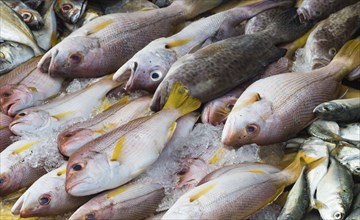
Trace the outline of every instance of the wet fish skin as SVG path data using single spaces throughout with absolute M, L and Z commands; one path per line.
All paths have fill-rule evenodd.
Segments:
M 79 21 L 74 24 L 71 24 L 65 23 L 66 28 L 72 32 L 93 20 L 94 19 L 103 15 L 104 15 L 103 11 L 100 9 L 91 5 L 88 5 L 86 11 L 85 11 L 83 16 L 79 19 Z
M 358 28 L 360 28 L 360 1 L 358 3 L 348 6 L 337 12 L 332 14 L 325 20 L 320 23 L 310 35 L 306 43 L 305 48 L 305 58 L 311 67 L 315 69 L 325 66 L 330 63 L 330 62 L 343 45 L 354 36 Z
M 114 72 L 137 52 L 153 40 L 161 37 L 170 35 L 174 30 L 176 25 L 220 4 L 223 0 L 213 0 L 204 2 L 192 0 L 177 0 L 170 6 L 166 8 L 140 12 L 111 14 L 102 16 L 91 21 L 75 31 L 46 53 L 39 63 L 38 67 L 41 71 L 46 72 L 53 76 L 60 76 L 68 78 L 93 77 L 97 77 Z
M 115 220 L 136 219 L 143 219 L 149 216 L 155 212 L 162 199 L 165 197 L 164 189 L 160 184 L 135 182 L 120 187 L 100 194 L 98 195 L 82 206 L 70 217 L 70 220 L 81 219 L 90 219 L 93 215 L 97 219 L 111 219 Z
M 8 41 L 5 42 L 0 44 L 0 75 L 4 74 L 10 71 L 33 57 L 34 57 L 34 53 L 32 49 L 29 47 L 25 45 L 14 42 Z
M 323 120 L 317 120 L 310 125 L 308 129 L 309 134 L 310 134 L 315 137 L 319 138 L 325 141 L 337 141 L 344 140 L 339 136 L 340 132 L 340 128 L 338 124 L 336 122 Z
M 358 122 L 353 122 L 355 123 L 340 124 L 340 136 L 348 142 L 358 145 L 360 142 L 360 123 Z
M 159 7 L 151 2 L 147 0 L 128 0 L 126 1 L 119 1 L 119 2 L 107 7 L 105 7 L 105 14 L 120 13 L 126 13 L 138 11 L 145 11 L 149 10 L 158 9 Z
M 13 134 L 9 129 L 8 126 L 12 121 L 13 119 L 10 117 L 0 112 L 0 153 L 13 142 L 12 141 L 10 137 L 14 135 Z
M 335 158 L 342 164 L 348 168 L 352 173 L 352 174 L 356 176 L 360 176 L 360 149 L 359 149 L 352 145 L 345 142 L 341 142 L 331 151 L 331 155 Z
M 38 30 L 42 28 L 44 24 L 44 21 L 42 17 L 39 13 L 39 12 L 30 8 L 20 0 L 4 0 L 5 3 L 13 10 L 18 14 L 19 14 L 23 21 L 33 30 Z
M 57 0 L 55 4 L 54 9 L 55 13 L 64 21 L 68 23 L 74 24 L 75 23 L 79 20 L 85 11 L 87 6 L 87 0 Z
M 309 20 L 311 20 L 318 21 L 327 17 L 331 14 L 342 9 L 343 8 L 349 5 L 353 4 L 357 2 L 357 0 L 335 0 L 331 1 L 313 0 L 304 0 L 301 4 L 297 11 L 301 22 L 305 22 Z
M 0 164 L 1 168 L 0 175 L 0 196 L 4 196 L 16 191 L 24 187 L 30 186 L 34 182 L 41 176 L 46 173 L 46 170 L 41 166 L 33 168 L 28 164 L 24 162 L 24 157 L 28 156 L 31 152 L 31 147 L 35 144 L 37 144 L 37 140 L 21 140 L 23 141 L 18 141 L 8 146 L 5 150 L 0 153 Z M 30 147 L 24 150 L 24 146 Z
M 346 220 L 350 220 L 359 219 L 360 217 L 360 208 L 358 208 L 356 209 L 351 211 L 351 213 L 344 219 Z
M 151 98 L 146 96 L 132 101 L 128 103 L 119 103 L 113 106 L 104 112 L 97 115 L 93 118 L 84 122 L 76 124 L 65 130 L 58 135 L 58 143 L 59 151 L 64 155 L 69 157 L 77 150 L 85 144 L 104 134 L 109 132 L 134 119 L 146 116 L 150 114 L 149 106 Z
M 331 120 L 339 122 L 348 122 L 360 120 L 360 115 L 358 114 L 360 110 L 360 98 L 353 98 L 351 99 L 341 99 L 323 103 L 314 108 L 314 112 L 316 115 L 326 120 Z
M 2 1 L 0 1 L 0 13 L 2 16 L 2 30 L 0 33 L 0 37 L 2 40 L 9 41 L 13 41 L 22 44 L 26 45 L 32 48 L 36 56 L 39 55 L 43 54 L 42 50 L 39 47 L 36 42 L 30 30 L 26 24 L 16 15 L 14 11 L 10 8 Z
M 317 207 L 323 219 L 344 219 L 346 215 L 350 208 L 353 197 L 353 185 L 354 185 L 351 174 L 347 169 L 347 168 L 340 164 L 336 159 L 330 158 L 330 165 L 328 171 L 325 176 L 321 180 L 317 188 L 316 196 L 317 200 Z

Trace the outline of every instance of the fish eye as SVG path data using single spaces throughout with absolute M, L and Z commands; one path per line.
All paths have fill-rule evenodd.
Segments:
M 4 176 L 0 176 L 0 187 L 6 183 L 7 178 Z
M 21 14 L 23 21 L 27 23 L 31 22 L 33 19 L 33 15 L 29 12 L 25 12 Z
M 336 212 L 335 212 L 333 217 L 335 218 L 333 219 L 342 219 L 342 218 L 344 214 L 338 211 Z
M 74 7 L 70 4 L 63 4 L 61 8 L 62 12 L 66 13 Z
M 255 124 L 250 124 L 246 126 L 246 132 L 249 134 L 255 134 L 258 130 L 258 126 Z
M 72 167 L 72 168 L 74 171 L 78 171 L 82 170 L 83 166 L 82 168 L 82 165 L 78 164 L 74 164 Z
M 82 58 L 82 55 L 81 54 L 77 52 L 78 53 L 71 54 L 69 57 L 69 58 L 72 62 L 77 63 L 81 62 Z
M 45 206 L 49 204 L 51 200 L 51 196 L 47 194 L 43 194 L 45 195 L 40 196 L 38 200 L 39 204 L 43 206 Z
M 360 167 L 356 167 L 355 170 L 355 171 L 360 172 Z
M 234 105 L 235 104 L 228 104 L 227 103 L 226 108 L 231 111 L 233 109 Z
M 67 138 L 74 136 L 70 133 L 68 133 L 63 136 Z
M 3 97 L 10 97 L 11 95 L 11 93 L 9 92 L 5 92 L 0 95 Z
M 95 220 L 95 214 L 94 213 L 90 213 L 85 216 L 85 220 Z
M 26 113 L 25 112 L 22 112 L 17 115 L 21 117 L 26 116 Z
M 180 176 L 184 175 L 189 171 L 189 167 L 184 167 L 179 171 L 178 170 L 177 175 Z
M 329 51 L 329 55 L 333 56 L 336 55 L 337 52 L 336 48 L 331 48 Z
M 0 52 L 0 57 L 1 59 L 5 59 L 5 57 L 4 53 Z
M 151 76 L 152 81 L 159 81 L 162 77 L 162 72 L 158 70 L 156 70 L 150 73 L 150 78 Z

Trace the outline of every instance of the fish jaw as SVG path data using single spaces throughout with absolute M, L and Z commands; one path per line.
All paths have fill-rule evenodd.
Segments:
M 41 29 L 44 25 L 44 21 L 41 15 L 36 10 L 28 9 L 24 9 L 19 11 L 20 15 L 21 16 L 23 21 L 33 30 L 37 30 Z
M 181 188 L 188 185 L 193 186 L 197 185 L 203 177 L 207 175 L 209 170 L 208 171 L 208 166 L 209 166 L 204 160 L 200 159 L 197 159 L 193 160 L 191 165 L 187 167 L 184 167 L 179 173 L 178 171 L 178 175 L 180 175 L 179 181 L 176 186 L 177 188 Z
M 58 146 L 60 153 L 64 155 L 65 156 L 69 157 L 77 150 L 82 146 L 87 143 L 99 136 L 101 135 L 89 129 L 85 128 L 82 129 L 80 129 L 73 131 L 66 131 L 62 133 L 58 136 Z
M 235 97 L 227 96 L 229 97 L 225 97 L 212 101 L 205 105 L 201 117 L 203 123 L 208 123 L 213 125 L 224 124 L 235 103 L 236 103 L 237 98 Z
M 151 110 L 156 112 L 161 110 L 164 106 L 168 97 L 169 97 L 171 86 L 172 88 L 173 83 L 170 81 L 166 80 L 166 81 L 161 82 L 159 86 L 156 90 L 154 94 L 151 102 L 150 107 Z
M 226 122 L 222 133 L 221 140 L 222 143 L 228 146 L 238 147 L 245 144 L 252 143 L 250 140 L 246 141 L 244 141 L 247 136 L 246 130 L 244 128 L 246 127 L 247 121 L 243 121 L 241 116 L 238 116 L 234 114 L 230 114 Z
M 34 97 L 32 91 L 27 87 L 23 85 L 6 85 L 0 88 L 0 100 L 1 108 L 2 112 L 3 112 L 11 116 L 12 116 L 16 115 L 18 111 L 22 110 L 28 107 L 30 107 L 34 104 Z

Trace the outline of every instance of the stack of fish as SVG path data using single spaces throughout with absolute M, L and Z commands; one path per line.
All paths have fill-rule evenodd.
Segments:
M 18 192 L 22 192 L 10 209 L 13 214 L 24 218 L 60 215 L 64 218 L 93 220 L 98 219 L 306 219 L 315 214 L 320 219 L 360 219 L 360 93 L 358 84 L 360 76 L 360 2 L 356 0 L 302 0 L 165 0 L 106 0 L 101 2 L 93 0 L 0 0 L 1 19 L 0 50 L 0 191 L 3 205 Z M 258 215 L 271 206 L 281 207 L 271 217 Z M 0 213 L 0 218 L 11 218 L 9 214 Z

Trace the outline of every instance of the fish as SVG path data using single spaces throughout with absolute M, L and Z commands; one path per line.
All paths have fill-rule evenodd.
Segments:
M 347 77 L 347 79 L 351 81 L 356 80 L 360 78 L 360 66 L 357 67 L 357 68 L 350 73 Z
M 26 45 L 32 48 L 34 52 L 35 56 L 44 54 L 43 53 L 42 51 L 39 47 L 36 42 L 33 35 L 28 27 L 15 13 L 15 12 L 2 1 L 0 1 L 0 13 L 2 17 L 2 30 L 0 33 L 0 38 L 3 40 L 16 42 L 21 44 Z
M 70 30 L 72 32 L 81 27 L 87 23 L 100 16 L 104 15 L 103 11 L 100 9 L 91 5 L 88 5 L 84 14 L 84 15 L 80 18 L 81 19 L 74 24 L 63 23 L 69 31 Z
M 28 74 L 22 80 L 16 83 L 7 83 L 6 85 L 0 86 L 0 108 L 2 112 L 10 116 L 15 116 L 18 112 L 22 110 L 42 103 L 49 98 L 54 96 L 58 94 L 62 87 L 64 79 L 62 78 L 55 78 L 51 77 L 47 74 L 45 74 L 38 70 L 35 65 L 29 64 L 22 74 Z M 36 61 L 40 60 L 39 56 Z
M 349 142 L 356 144 L 359 144 L 360 140 L 360 123 L 358 122 L 353 122 L 355 123 L 344 124 L 340 124 L 340 136 L 344 139 L 345 139 Z
M 65 188 L 65 175 L 66 163 L 59 167 L 42 176 L 31 185 L 21 196 L 15 203 L 10 211 L 15 215 L 21 214 L 20 215 L 21 218 L 35 217 L 48 216 L 60 215 L 67 212 L 74 211 L 83 204 L 87 202 L 91 197 L 74 197 L 66 193 Z
M 350 208 L 352 202 L 353 196 L 353 185 L 354 185 L 350 171 L 345 167 L 339 163 L 336 159 L 330 158 L 330 165 L 327 173 L 321 180 L 317 188 L 316 197 L 316 206 L 320 214 L 323 219 L 344 219 Z
M 190 90 L 190 94 L 204 103 L 214 99 L 224 94 L 249 79 L 261 74 L 269 64 L 276 61 L 286 54 L 286 50 L 277 47 L 276 44 L 294 40 L 304 34 L 310 26 L 308 24 L 299 26 L 294 10 L 290 10 L 274 18 L 274 23 L 266 30 L 260 33 L 251 35 L 243 35 L 223 40 L 209 45 L 193 53 L 182 57 L 173 64 L 165 78 L 160 84 L 154 94 L 151 109 L 154 111 L 159 111 L 165 103 L 174 82 L 179 80 Z M 262 56 L 258 57 L 261 52 Z
M 109 132 L 137 118 L 146 116 L 150 114 L 149 105 L 150 105 L 151 97 L 145 96 L 127 103 L 128 97 L 126 97 L 105 111 L 97 115 L 93 118 L 84 122 L 80 122 L 61 132 L 58 136 L 58 143 L 59 151 L 64 155 L 69 157 L 77 150 L 85 144 L 104 134 Z
M 30 8 L 34 9 L 38 9 L 40 6 L 44 1 L 45 0 L 23 0 L 21 1 L 30 7 Z
M 104 9 L 105 14 L 122 13 L 126 13 L 140 11 L 146 11 L 160 8 L 155 4 L 147 0 L 127 0 L 125 1 L 120 1 L 117 3 L 113 4 L 110 6 L 105 7 L 105 11 Z
M 0 112 L 0 153 L 7 147 L 12 143 L 11 136 L 13 136 L 13 133 L 9 130 L 8 126 L 12 121 L 13 119 L 10 117 Z
M 246 219 L 259 210 L 274 201 L 283 191 L 286 186 L 295 182 L 300 174 L 303 166 L 305 165 L 304 160 L 300 153 L 294 161 L 286 168 L 279 172 L 267 174 L 259 170 L 252 170 L 245 172 L 238 172 L 227 175 L 222 175 L 198 186 L 182 195 L 175 203 L 165 214 L 162 219 L 222 219 L 220 218 L 229 219 L 233 218 L 240 219 Z M 305 160 L 309 163 L 314 161 L 311 157 Z
M 38 11 L 32 9 L 26 5 L 26 4 L 19 0 L 4 0 L 2 1 L 6 4 L 20 16 L 23 22 L 33 30 L 38 30 L 42 28 L 44 24 L 44 21 L 42 17 L 39 13 Z
M 323 120 L 317 120 L 310 125 L 308 129 L 308 133 L 313 136 L 323 140 L 326 141 L 339 141 L 344 139 L 339 136 L 340 131 L 340 127 L 339 126 L 336 122 Z
M 25 45 L 14 42 L 8 41 L 5 42 L 0 44 L 0 75 L 4 74 L 12 70 L 21 64 L 27 61 L 33 57 L 34 57 L 34 53 L 32 49 L 29 47 Z
M 341 142 L 332 150 L 331 151 L 331 155 L 336 159 L 343 165 L 347 167 L 352 173 L 352 174 L 356 176 L 360 176 L 360 149 L 357 148 L 353 145 L 349 144 L 345 142 Z
M 321 104 L 315 107 L 313 111 L 317 116 L 325 120 L 330 120 L 338 122 L 347 122 L 356 121 L 360 120 L 360 115 L 358 114 L 360 110 L 360 98 L 353 98 L 349 99 L 344 99 L 334 100 L 327 102 Z
M 174 0 L 151 0 L 151 2 L 152 2 L 158 6 L 159 8 L 160 6 L 160 8 L 169 6 L 170 4 L 174 2 Z
M 305 58 L 306 62 L 310 65 L 312 69 L 316 69 L 325 66 L 330 63 L 330 62 L 339 50 L 348 40 L 352 39 L 357 31 L 360 27 L 360 2 L 346 7 L 339 11 L 330 15 L 327 19 L 321 22 L 311 33 L 306 43 L 305 47 Z
M 56 0 L 55 7 L 54 5 L 54 10 L 56 14 L 59 18 L 65 22 L 73 24 L 77 22 L 85 12 L 87 5 L 87 0 Z
M 154 213 L 161 201 L 165 196 L 164 188 L 160 184 L 154 183 L 148 183 L 134 182 L 136 183 L 127 184 L 118 188 L 102 193 L 98 195 L 80 207 L 68 220 L 83 219 L 111 219 L 115 220 L 138 219 L 143 219 Z
M 240 35 L 235 29 L 236 26 L 247 19 L 267 9 L 291 3 L 288 1 L 272 2 L 270 1 L 257 1 L 256 3 L 245 5 L 247 6 L 238 7 L 201 19 L 190 24 L 176 34 L 166 38 L 160 38 L 153 41 L 137 53 L 121 67 L 114 75 L 114 80 L 123 78 L 122 75 L 132 72 L 125 88 L 127 91 L 144 90 L 153 93 L 164 78 L 173 64 L 181 57 L 194 50 L 194 48 L 200 47 L 205 44 L 210 44 L 221 40 Z
M 286 73 L 261 79 L 249 86 L 239 98 L 229 115 L 224 127 L 222 135 L 222 143 L 229 146 L 238 147 L 247 144 L 255 143 L 259 145 L 267 145 L 288 140 L 310 124 L 316 118 L 312 110 L 318 105 L 324 102 L 335 99 L 341 96 L 340 92 L 341 80 L 351 71 L 360 64 L 360 60 L 356 58 L 360 57 L 360 40 L 351 40 L 346 43 L 329 65 L 319 69 L 311 71 L 311 74 L 305 74 L 300 72 Z M 311 91 L 311 97 L 308 95 Z
M 188 95 L 188 91 L 178 81 L 172 92 L 171 97 L 162 111 L 143 118 L 136 119 L 94 140 L 88 143 L 70 156 L 67 168 L 66 179 L 66 191 L 70 194 L 76 196 L 91 195 L 105 190 L 114 188 L 126 183 L 138 176 L 154 163 L 170 138 L 176 127 L 176 119 L 199 108 L 201 104 L 200 101 Z
M 4 196 L 16 191 L 24 187 L 28 187 L 39 178 L 46 173 L 45 167 L 39 166 L 34 168 L 29 165 L 25 160 L 25 158 L 32 154 L 32 149 L 40 142 L 37 140 L 21 140 L 13 143 L 0 153 L 0 164 L 1 168 L 0 173 L 0 196 Z
M 55 98 L 43 105 L 28 108 L 18 112 L 15 116 L 15 120 L 9 125 L 10 130 L 14 133 L 20 136 L 36 135 L 39 136 L 46 135 L 50 132 L 57 131 L 63 126 L 68 123 L 74 123 L 79 121 L 93 113 L 99 108 L 107 93 L 112 89 L 122 84 L 111 80 L 112 76 L 110 75 L 102 78 L 84 89 L 66 96 Z
M 295 220 L 299 220 L 304 219 L 304 218 L 307 213 L 310 203 L 310 194 L 308 185 L 306 177 L 306 170 L 304 167 L 299 177 L 290 191 L 286 200 L 286 202 L 277 219 L 280 220 L 290 219 Z
M 358 209 L 354 209 L 345 219 L 346 220 L 352 220 L 356 219 L 355 220 L 360 218 L 360 208 L 356 208 Z
M 299 16 L 301 22 L 305 22 L 311 20 L 315 21 L 319 21 L 323 19 L 328 17 L 331 14 L 342 9 L 343 8 L 347 6 L 355 3 L 359 1 L 355 0 L 334 0 L 330 2 L 325 2 L 321 0 L 304 0 L 301 4 L 297 10 L 297 12 Z
M 170 6 L 166 8 L 151 10 L 143 12 L 123 13 L 118 13 L 101 16 L 91 21 L 75 31 L 47 52 L 38 64 L 38 68 L 43 72 L 47 72 L 52 76 L 59 76 L 69 78 L 98 77 L 114 72 L 137 52 L 153 40 L 161 37 L 168 36 L 175 30 L 176 25 L 194 17 L 203 12 L 220 4 L 223 0 L 198 1 L 192 0 L 177 0 Z M 145 36 L 141 33 L 147 33 Z

